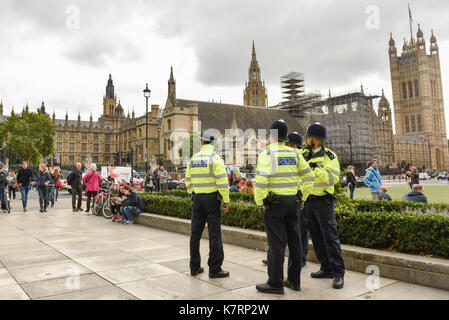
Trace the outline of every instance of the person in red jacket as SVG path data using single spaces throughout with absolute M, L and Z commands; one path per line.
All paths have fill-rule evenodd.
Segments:
M 86 174 L 83 178 L 83 182 L 86 186 L 87 206 L 87 208 L 85 212 L 89 212 L 90 208 L 91 198 L 94 200 L 99 191 L 99 184 L 102 180 L 101 176 L 100 175 L 96 170 L 97 169 L 96 164 L 91 164 L 90 168 L 90 172 Z

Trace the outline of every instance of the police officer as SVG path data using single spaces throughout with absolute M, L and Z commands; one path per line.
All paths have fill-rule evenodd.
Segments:
M 303 210 L 304 206 L 304 201 L 300 205 L 299 219 L 300 223 L 301 238 L 302 260 L 301 258 L 302 264 L 301 262 L 302 268 L 306 263 L 306 258 L 308 251 L 309 233 L 307 225 L 307 220 L 305 214 Z M 301 151 L 303 140 L 300 134 L 296 132 L 288 133 L 287 139 L 289 140 L 284 144 L 291 148 L 298 149 L 300 153 Z M 267 260 L 263 258 L 262 262 L 266 265 L 267 264 Z M 310 177 L 305 179 L 314 181 L 314 177 Z M 301 183 L 300 188 L 303 187 Z
M 222 270 L 222 266 L 224 258 L 223 246 L 221 234 L 221 211 L 226 214 L 229 210 L 229 191 L 227 175 L 222 158 L 214 151 L 214 147 L 211 143 L 215 140 L 214 136 L 206 132 L 201 136 L 202 145 L 199 153 L 193 155 L 187 167 L 186 175 L 185 179 L 188 192 L 192 194 L 193 204 L 193 209 L 191 227 L 190 250 L 190 267 L 191 275 L 194 276 L 205 271 L 201 266 L 200 246 L 200 242 L 206 221 L 208 225 L 209 237 L 209 247 L 210 247 L 208 264 L 210 278 L 223 278 L 229 276 L 229 272 Z
M 335 199 L 334 194 L 334 185 L 339 182 L 340 166 L 336 154 L 324 146 L 326 139 L 326 128 L 317 122 L 308 127 L 305 137 L 307 148 L 303 150 L 303 155 L 315 173 L 315 182 L 310 190 L 310 195 L 305 203 L 305 211 L 314 248 L 315 253 L 322 266 L 319 271 L 310 273 L 312 278 L 333 278 L 333 288 L 338 289 L 342 288 L 344 284 L 344 279 L 345 267 L 341 252 L 340 242 L 338 237 L 336 220 L 334 210 Z
M 288 128 L 286 123 L 282 120 L 274 121 L 270 128 L 269 139 L 270 144 L 263 149 L 258 158 L 255 187 L 255 203 L 264 208 L 264 221 L 268 243 L 268 282 L 256 285 L 256 289 L 261 292 L 267 293 L 284 294 L 284 286 L 297 291 L 300 291 L 301 253 L 299 219 L 299 205 L 302 201 L 300 197 L 307 199 L 308 193 L 301 194 L 299 187 L 299 180 L 306 178 L 312 179 L 314 175 L 311 169 L 299 151 L 286 146 Z M 283 271 L 286 243 L 289 247 L 288 276 L 284 281 Z M 313 184 L 313 181 L 306 181 L 305 184 Z

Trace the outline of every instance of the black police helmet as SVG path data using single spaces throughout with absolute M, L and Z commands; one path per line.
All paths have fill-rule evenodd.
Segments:
M 326 128 L 324 126 L 317 122 L 318 123 L 311 124 L 307 129 L 307 131 L 304 137 L 310 137 L 319 139 L 325 142 L 326 142 L 327 138 L 326 132 Z
M 279 141 L 285 142 L 289 139 L 287 137 L 288 131 L 288 127 L 284 120 L 280 119 L 282 120 L 277 120 L 272 123 L 270 128 L 269 131 L 270 135 L 276 137 L 276 135 Z
M 291 132 L 293 133 L 289 133 L 287 137 L 288 137 L 288 139 L 287 143 L 291 145 L 293 145 L 299 148 L 302 146 L 302 137 L 296 132 Z

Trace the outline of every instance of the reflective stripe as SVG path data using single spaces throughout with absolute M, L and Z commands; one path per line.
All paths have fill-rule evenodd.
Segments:
M 329 185 L 325 183 L 315 183 L 313 187 L 316 188 L 324 188 L 329 187 Z
M 216 186 L 220 189 L 228 189 L 229 187 L 229 185 L 227 184 L 216 184 Z
M 268 177 L 270 174 L 263 171 L 257 171 L 256 174 L 257 175 Z
M 191 174 L 191 178 L 213 178 L 213 174 L 211 177 L 211 175 L 207 173 L 208 174 Z
M 283 172 L 279 173 L 275 173 L 275 174 L 270 176 L 270 177 L 275 178 L 292 177 L 298 177 L 298 173 L 296 172 Z
M 333 186 L 334 184 L 334 178 L 332 174 L 328 171 L 329 182 L 329 186 Z
M 276 160 L 273 152 L 270 152 L 271 168 L 271 174 L 275 174 L 277 170 L 277 162 Z
M 223 174 L 221 174 L 214 177 L 217 179 L 227 178 L 227 174 L 225 173 Z
M 301 180 L 304 182 L 313 182 L 315 181 L 315 177 L 306 177 Z
M 268 184 L 264 184 L 256 182 L 255 182 L 254 186 L 257 188 L 267 188 L 268 186 Z
M 312 171 L 312 170 L 309 166 L 306 170 L 299 172 L 299 175 L 305 175 Z
M 191 180 L 191 178 L 190 177 L 186 177 L 185 180 L 186 182 L 190 182 Z
M 211 187 L 215 187 L 217 185 L 214 183 L 193 183 L 191 186 L 195 188 Z
M 272 151 L 274 153 L 286 152 L 289 153 L 298 153 L 294 150 L 269 150 Z
M 268 188 L 284 188 L 297 187 L 297 182 L 293 182 L 291 183 L 270 183 L 268 184 Z
M 337 176 L 339 176 L 340 173 L 329 168 L 327 170 L 331 172 Z

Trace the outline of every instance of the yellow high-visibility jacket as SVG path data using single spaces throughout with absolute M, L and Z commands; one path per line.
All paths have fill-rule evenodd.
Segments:
M 338 158 L 334 152 L 323 146 L 322 146 L 320 150 L 315 153 L 308 149 L 303 149 L 302 154 L 309 164 L 314 163 L 318 166 L 314 169 L 315 177 L 315 181 L 309 190 L 309 194 L 318 196 L 322 196 L 327 193 L 334 194 L 335 188 L 334 189 L 335 184 L 339 183 L 340 167 Z
M 296 195 L 301 189 L 304 202 L 309 195 L 308 190 L 310 185 L 314 183 L 314 173 L 301 154 L 299 150 L 288 147 L 282 142 L 278 142 L 269 145 L 263 149 L 258 158 L 255 187 L 255 201 L 257 205 L 262 205 L 269 192 L 272 192 L 277 195 Z
M 200 152 L 192 156 L 188 164 L 185 179 L 187 189 L 189 193 L 195 192 L 195 194 L 206 194 L 218 191 L 221 195 L 224 203 L 229 203 L 229 187 L 227 175 L 223 159 L 214 151 L 214 146 L 210 144 L 201 146 Z

